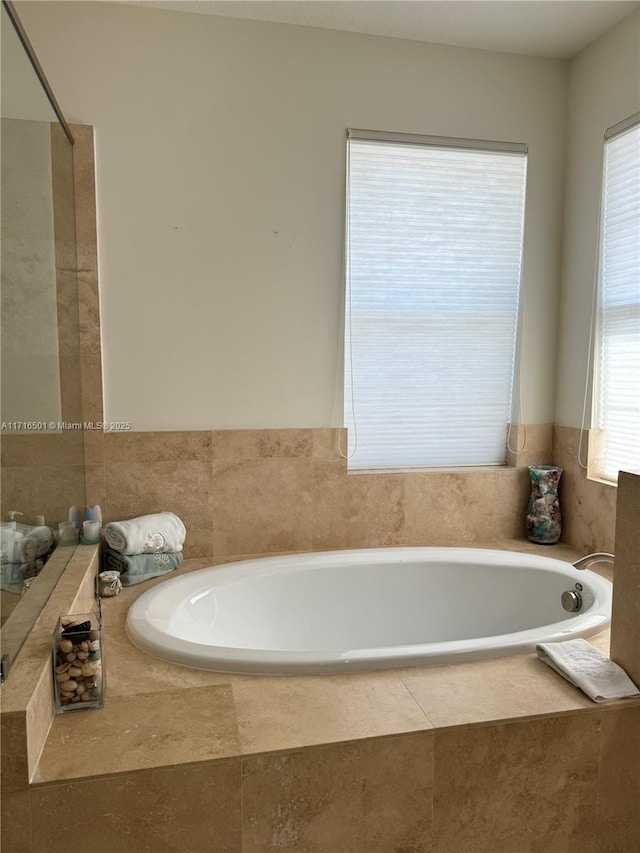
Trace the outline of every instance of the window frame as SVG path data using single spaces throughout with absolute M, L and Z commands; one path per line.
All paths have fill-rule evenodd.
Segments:
M 605 332 L 603 318 L 605 308 L 604 299 L 605 293 L 604 248 L 606 223 L 605 216 L 607 201 L 607 187 L 608 145 L 628 132 L 640 129 L 640 112 L 637 112 L 608 128 L 604 135 L 602 157 L 602 176 L 600 194 L 597 247 L 596 276 L 594 288 L 594 314 L 592 340 L 593 351 L 591 393 L 591 434 L 588 447 L 587 475 L 590 479 L 616 486 L 618 477 L 612 475 L 605 465 L 607 432 L 602 425 L 604 421 L 602 393 L 603 377 L 603 354 Z M 631 470 L 640 470 L 637 465 L 631 465 Z M 640 287 L 637 303 L 640 311 Z

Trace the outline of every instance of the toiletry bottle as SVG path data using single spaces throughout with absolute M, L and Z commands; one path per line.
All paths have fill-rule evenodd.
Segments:
M 9 522 L 12 537 L 12 541 L 9 549 L 8 550 L 9 562 L 19 563 L 23 562 L 22 555 L 23 540 L 24 538 L 22 533 L 15 529 L 15 522 Z
M 0 559 L 2 563 L 10 563 L 14 562 L 13 558 L 15 543 L 14 539 L 15 535 L 14 529 L 8 524 L 4 524 L 0 529 Z

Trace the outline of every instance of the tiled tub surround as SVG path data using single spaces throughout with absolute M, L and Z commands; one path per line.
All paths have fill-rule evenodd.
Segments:
M 617 489 L 615 485 L 591 478 L 583 466 L 590 455 L 590 443 L 597 439 L 597 431 L 585 430 L 582 446 L 580 450 L 580 429 L 555 425 L 553 429 L 552 463 L 563 468 L 559 491 L 563 517 L 562 540 L 584 554 L 599 551 L 614 552 Z M 581 465 L 578 458 L 579 449 L 580 453 Z
M 85 433 L 87 503 L 100 503 L 107 521 L 163 510 L 173 511 L 183 519 L 187 528 L 185 557 L 209 557 L 399 545 L 463 545 L 480 540 L 521 537 L 530 486 L 525 464 L 551 462 L 551 426 L 528 427 L 528 446 L 511 467 L 437 471 L 357 474 L 347 472 L 347 464 L 337 447 L 346 448 L 346 432 L 339 429 L 295 429 L 106 433 Z
M 0 690 L 2 755 L 1 772 L 2 841 L 3 849 L 21 851 L 26 843 L 30 844 L 29 799 L 29 781 L 34 773 L 54 716 L 54 705 L 51 669 L 51 640 L 54 627 L 59 614 L 90 611 L 94 602 L 95 577 L 98 569 L 97 547 L 79 546 L 73 553 L 60 580 L 41 612 L 20 652 L 7 681 Z
M 612 609 L 611 657 L 625 669 L 635 683 L 640 685 L 640 475 L 621 473 L 619 478 L 615 544 L 616 550 L 615 572 L 616 582 L 614 589 Z
M 62 853 L 73 836 L 98 853 L 172 850 L 186 853 L 280 853 L 450 853 L 469 850 L 479 853 L 635 853 L 640 757 L 640 701 L 629 700 L 598 706 L 531 655 L 477 663 L 341 676 L 277 678 L 229 675 L 191 670 L 150 658 L 130 645 L 123 628 L 130 603 L 158 579 L 104 601 L 108 687 L 106 708 L 56 717 L 31 783 L 13 791 L 5 830 L 15 853 Z M 484 543 L 486 547 L 539 551 L 539 546 L 521 540 Z M 564 546 L 551 546 L 544 553 L 569 560 L 578 555 Z M 192 559 L 184 562 L 179 573 L 197 569 L 209 561 Z M 602 634 L 591 641 L 606 652 L 609 636 Z M 69 809 L 70 802 L 82 803 L 82 809 Z

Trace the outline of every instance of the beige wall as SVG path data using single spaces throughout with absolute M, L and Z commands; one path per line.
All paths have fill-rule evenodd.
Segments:
M 345 127 L 355 127 L 529 142 L 530 150 L 524 281 L 525 421 L 550 424 L 553 418 L 567 67 L 563 62 L 325 30 L 98 3 L 18 3 L 19 11 L 62 106 L 72 120 L 95 125 L 98 169 L 98 205 L 106 419 L 131 421 L 136 430 L 209 428 L 318 427 L 340 424 L 341 373 L 340 359 Z
M 604 131 L 609 127 L 640 109 L 640 11 L 626 18 L 608 33 L 579 54 L 570 62 L 564 223 L 563 242 L 562 287 L 559 332 L 559 362 L 555 422 L 561 425 L 577 427 L 581 425 L 598 236 L 598 220 L 600 206 Z

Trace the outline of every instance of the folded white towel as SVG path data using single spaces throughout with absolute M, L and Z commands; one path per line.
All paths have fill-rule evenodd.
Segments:
M 186 533 L 184 523 L 171 511 L 134 518 L 127 521 L 110 522 L 105 526 L 104 537 L 110 548 L 124 555 L 131 555 L 149 553 L 174 553 L 181 552 Z
M 598 702 L 627 697 L 640 696 L 640 692 L 622 668 L 600 652 L 584 639 L 577 639 L 562 642 L 537 644 L 536 649 L 539 658 L 575 686 L 579 688 L 593 700 Z

